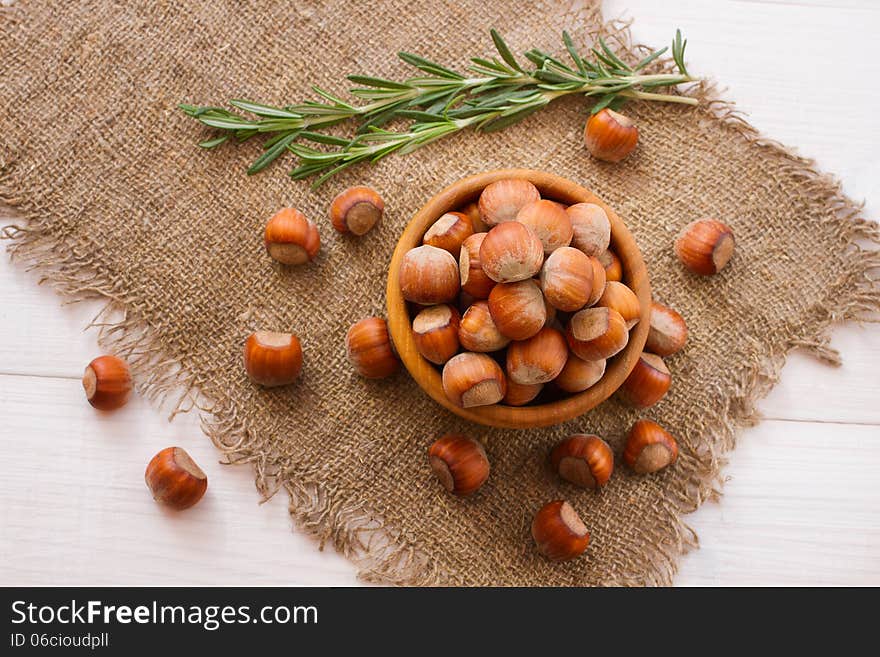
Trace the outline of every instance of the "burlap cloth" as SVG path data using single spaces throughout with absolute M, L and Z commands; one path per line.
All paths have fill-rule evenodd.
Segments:
M 12 253 L 70 298 L 105 297 L 123 316 L 101 330 L 105 347 L 131 360 L 140 393 L 206 409 L 206 431 L 231 463 L 250 463 L 263 496 L 286 490 L 295 523 L 354 560 L 368 580 L 406 584 L 531 585 L 668 584 L 680 554 L 697 539 L 681 518 L 717 491 L 722 454 L 733 446 L 736 430 L 755 418 L 754 402 L 774 384 L 788 350 L 803 346 L 834 363 L 825 335 L 831 321 L 862 317 L 880 304 L 872 272 L 879 255 L 855 244 L 878 239 L 877 225 L 864 221 L 833 180 L 776 144 L 766 141 L 706 87 L 694 91 L 705 101 L 698 109 L 633 103 L 627 108 L 643 129 L 638 151 L 622 165 L 603 165 L 587 156 L 580 141 L 586 106 L 579 98 L 564 100 L 513 128 L 493 135 L 462 134 L 418 151 L 354 170 L 314 192 L 284 175 L 293 160 L 250 178 L 243 169 L 260 151 L 256 143 L 204 153 L 194 143 L 211 133 L 175 109 L 176 103 L 219 104 L 232 96 L 282 104 L 308 98 L 310 83 L 344 94 L 346 73 L 405 75 L 393 53 L 404 48 L 462 68 L 470 57 L 492 54 L 488 27 L 498 27 L 518 53 L 532 46 L 558 53 L 564 27 L 584 46 L 601 23 L 595 7 L 560 7 L 558 3 L 396 0 L 381 2 L 106 2 L 20 2 L 0 12 L 0 133 L 3 200 L 15 206 L 20 225 L 7 228 Z M 491 430 L 464 423 L 428 399 L 405 374 L 378 383 L 358 379 L 345 359 L 344 334 L 353 320 L 384 312 L 385 271 L 397 237 L 415 210 L 440 188 L 465 175 L 500 166 L 545 169 L 584 184 L 606 199 L 628 223 L 649 265 L 656 298 L 681 310 L 691 329 L 688 348 L 669 360 L 675 382 L 667 398 L 644 415 L 612 401 L 580 419 L 550 430 Z M 679 438 L 682 454 L 676 466 L 657 476 L 633 476 L 622 464 L 600 495 L 576 490 L 550 474 L 545 460 L 551 444 L 573 431 L 597 432 L 619 452 L 623 432 L 640 415 L 656 418 Z M 437 434 L 463 431 L 485 441 L 493 470 L 487 485 L 470 500 L 453 499 L 432 479 L 425 450 Z M 299 333 L 306 353 L 303 378 L 289 389 L 265 390 L 248 383 L 242 368 L 242 340 L 258 327 Z M 703 215 L 719 216 L 735 229 L 738 252 L 724 273 L 709 280 L 688 275 L 674 259 L 671 244 L 681 225 Z M 529 534 L 530 519 L 542 504 L 559 496 L 571 500 L 593 534 L 585 557 L 559 566 L 536 555 Z M 273 265 L 263 250 L 261 231 L 269 215 L 290 204 L 318 221 L 324 246 L 315 263 L 292 271 Z M 329 201 L 341 188 L 357 181 L 382 192 L 389 210 L 381 225 L 362 240 L 336 235 L 325 216 Z M 617 48 L 631 48 L 625 25 L 604 26 Z

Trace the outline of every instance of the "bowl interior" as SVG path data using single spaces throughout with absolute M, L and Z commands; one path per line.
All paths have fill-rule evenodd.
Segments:
M 559 176 L 539 171 L 520 169 L 487 172 L 459 180 L 433 197 L 417 212 L 400 237 L 389 268 L 387 288 L 387 304 L 389 332 L 404 365 L 421 388 L 437 402 L 463 418 L 485 425 L 508 428 L 526 428 L 553 425 L 575 418 L 598 405 L 614 393 L 633 369 L 644 347 L 649 329 L 651 294 L 646 268 L 638 248 L 631 234 L 614 210 L 587 189 Z M 641 305 L 641 321 L 631 330 L 628 345 L 610 361 L 602 379 L 586 391 L 544 403 L 519 407 L 500 404 L 470 408 L 461 408 L 450 402 L 443 391 L 440 370 L 419 354 L 413 338 L 409 313 L 398 284 L 398 273 L 402 257 L 407 251 L 420 245 L 425 231 L 445 212 L 455 210 L 476 199 L 488 184 L 504 178 L 524 178 L 535 184 L 543 197 L 568 205 L 585 202 L 597 204 L 605 210 L 611 223 L 611 246 L 621 259 L 624 281 L 635 293 Z

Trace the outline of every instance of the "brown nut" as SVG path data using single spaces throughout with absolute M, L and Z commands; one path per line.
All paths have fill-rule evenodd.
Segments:
M 573 312 L 579 310 L 587 304 L 593 292 L 593 267 L 588 256 L 577 249 L 570 247 L 562 247 L 557 249 L 547 257 L 540 274 L 540 285 L 548 303 L 554 307 L 565 312 Z
M 611 281 L 606 284 L 604 291 L 597 303 L 598 306 L 614 308 L 622 316 L 626 323 L 627 329 L 630 329 L 640 321 L 641 311 L 641 307 L 638 299 L 634 292 L 628 287 L 622 283 L 617 281 Z
M 591 255 L 589 258 L 593 276 L 592 277 L 593 282 L 590 296 L 585 304 L 589 307 L 595 305 L 601 297 L 604 292 L 606 282 L 606 270 L 598 258 Z
M 490 227 L 498 224 L 515 220 L 517 214 L 525 205 L 540 199 L 540 194 L 537 188 L 529 181 L 520 179 L 503 179 L 490 184 L 483 190 L 479 198 L 478 205 L 481 216 L 485 224 Z
M 488 305 L 485 301 L 478 301 L 471 305 L 465 312 L 460 321 L 458 337 L 462 347 L 468 351 L 477 352 L 491 352 L 501 350 L 509 344 L 510 339 L 501 334 L 491 317 Z
M 645 346 L 645 350 L 663 357 L 670 356 L 683 348 L 687 339 L 688 331 L 686 323 L 680 314 L 671 308 L 659 303 L 653 302 L 650 323 L 650 328 Z
M 85 369 L 82 379 L 82 384 L 88 401 L 94 408 L 105 411 L 114 410 L 125 405 L 131 396 L 132 388 L 132 379 L 128 364 L 120 358 L 110 355 L 105 355 L 93 359 Z
M 584 134 L 585 144 L 590 153 L 598 159 L 609 162 L 619 162 L 632 152 L 638 141 L 638 130 L 633 121 L 627 117 L 606 107 L 590 117 L 586 123 Z
M 568 357 L 568 350 L 565 338 L 560 332 L 552 328 L 544 327 L 537 334 L 525 340 L 512 342 L 507 349 L 506 360 L 506 368 L 509 379 L 519 385 L 544 384 L 556 378 L 564 367 Z
M 488 297 L 496 282 L 487 276 L 481 265 L 480 250 L 487 233 L 477 233 L 465 239 L 461 246 L 459 261 L 460 282 L 462 291 L 467 293 L 478 299 L 484 299 Z
M 403 296 L 408 301 L 424 305 L 431 305 L 453 301 L 459 291 L 460 285 L 458 266 L 455 259 L 448 251 L 428 245 L 424 245 L 410 250 L 403 257 L 399 271 L 399 282 Z
M 675 252 L 680 261 L 690 270 L 697 274 L 705 276 L 712 275 L 723 269 L 733 255 L 735 244 L 734 236 L 732 230 L 722 222 L 712 219 L 701 219 L 688 224 L 680 233 L 675 243 Z
M 606 367 L 606 360 L 594 360 L 590 361 L 582 359 L 571 352 L 564 368 L 554 380 L 555 385 L 565 392 L 576 393 L 586 390 L 596 384 L 603 377 Z
M 467 216 L 470 220 L 473 228 L 474 233 L 483 233 L 488 231 L 490 227 L 482 219 L 477 202 L 471 202 L 460 209 L 460 212 Z
M 459 212 L 447 212 L 438 219 L 426 232 L 423 237 L 423 243 L 449 251 L 456 260 L 459 256 L 462 244 L 467 238 L 474 234 L 472 224 L 467 216 Z
M 376 379 L 391 376 L 398 371 L 400 364 L 389 336 L 386 320 L 378 317 L 369 317 L 355 323 L 349 328 L 346 338 L 346 349 L 348 357 L 358 374 L 366 378 Z
M 458 334 L 459 330 L 460 315 L 457 309 L 449 305 L 442 304 L 422 309 L 413 320 L 412 327 L 414 339 L 417 349 L 424 358 L 436 364 L 443 364 L 458 352 L 459 346 Z
M 317 228 L 314 223 L 310 221 L 298 210 L 291 208 L 284 208 L 274 215 L 266 225 L 264 239 L 267 252 L 274 260 L 286 265 L 298 265 L 313 260 L 319 251 L 320 247 L 320 239 Z
M 534 232 L 523 224 L 516 222 L 507 222 L 496 226 L 487 233 L 480 247 L 480 260 L 483 270 L 489 278 L 497 282 L 515 282 L 531 278 L 540 271 L 544 257 L 543 245 Z
M 586 434 L 575 434 L 557 444 L 551 452 L 551 461 L 554 468 L 563 479 L 577 486 L 594 490 L 604 486 L 610 478 L 613 470 L 614 457 L 611 449 L 607 443 L 598 436 Z
M 641 474 L 653 473 L 675 462 L 678 455 L 678 446 L 675 438 L 659 425 L 653 421 L 642 419 L 635 423 L 628 435 L 623 454 L 623 459 L 636 473 Z
M 573 234 L 571 246 L 590 256 L 597 256 L 607 250 L 610 242 L 611 228 L 609 219 L 604 209 L 593 203 L 578 203 L 568 207 L 566 211 L 573 228 Z
M 567 337 L 569 345 L 574 354 L 585 360 L 600 360 L 607 359 L 618 353 L 626 346 L 629 336 L 625 321 L 616 310 L 605 307 L 596 307 L 582 310 L 575 314 L 568 323 Z
M 448 492 L 461 496 L 467 496 L 478 490 L 489 477 L 490 465 L 483 446 L 478 441 L 462 435 L 449 434 L 441 437 L 432 444 L 428 453 L 430 466 L 438 479 Z
M 530 279 L 513 283 L 500 283 L 493 288 L 488 300 L 489 311 L 498 330 L 506 337 L 512 340 L 525 340 L 538 333 L 545 324 L 547 317 L 544 299 L 540 289 L 534 281 Z
M 384 203 L 381 197 L 373 190 L 364 186 L 356 186 L 345 190 L 336 196 L 331 203 L 329 213 L 332 224 L 336 230 L 342 233 L 351 233 L 358 236 L 362 236 L 374 227 L 381 218 L 384 212 Z
M 539 510 L 532 522 L 531 531 L 538 550 L 545 557 L 556 562 L 569 560 L 581 555 L 586 549 L 589 543 L 589 533 L 586 527 L 574 509 L 567 501 L 557 500 L 549 503 Z
M 523 207 L 516 215 L 516 221 L 530 228 L 541 241 L 545 255 L 551 253 L 561 247 L 568 246 L 572 238 L 572 225 L 564 207 L 554 201 L 546 200 L 537 200 Z
M 643 352 L 631 373 L 621 386 L 620 391 L 623 398 L 631 405 L 637 408 L 647 408 L 659 402 L 667 393 L 671 384 L 671 374 L 661 357 L 651 353 Z
M 540 383 L 534 384 L 522 385 L 509 380 L 507 384 L 507 392 L 502 402 L 510 406 L 522 406 L 534 400 L 542 390 L 545 385 Z
M 177 447 L 168 447 L 155 455 L 148 465 L 145 472 L 145 481 L 155 500 L 177 510 L 182 510 L 194 506 L 203 496 L 207 487 L 207 477 L 184 449 Z
M 303 353 L 299 339 L 294 334 L 281 332 L 257 331 L 247 338 L 244 348 L 244 366 L 249 377 L 253 382 L 268 387 L 287 385 L 293 383 L 299 376 L 303 362 Z
M 445 394 L 452 403 L 464 408 L 494 404 L 502 400 L 506 392 L 506 378 L 501 368 L 495 360 L 484 354 L 465 352 L 455 356 L 444 365 L 442 376 L 442 383 Z
M 614 251 L 609 249 L 602 253 L 597 257 L 605 270 L 607 282 L 616 281 L 622 281 L 622 263 L 617 255 Z

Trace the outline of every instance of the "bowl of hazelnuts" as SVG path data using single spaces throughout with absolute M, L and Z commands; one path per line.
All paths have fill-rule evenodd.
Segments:
M 388 332 L 399 357 L 420 387 L 438 403 L 470 421 L 503 428 L 526 428 L 552 425 L 575 418 L 602 403 L 623 385 L 641 358 L 650 325 L 651 292 L 645 264 L 633 237 L 613 209 L 586 188 L 561 177 L 541 171 L 513 169 L 483 173 L 459 180 L 429 200 L 415 215 L 400 238 L 390 264 L 387 287 Z

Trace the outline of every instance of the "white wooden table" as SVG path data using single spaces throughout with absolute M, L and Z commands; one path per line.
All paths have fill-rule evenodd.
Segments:
M 312 540 L 292 530 L 282 495 L 261 506 L 248 468 L 219 466 L 217 453 L 199 429 L 196 416 L 182 416 L 169 425 L 164 414 L 138 398 L 114 415 L 98 415 L 84 401 L 79 379 L 84 365 L 98 353 L 94 332 L 81 332 L 97 306 L 62 306 L 57 296 L 3 257 L 0 264 L 0 584 L 290 584 L 355 584 L 355 568 L 331 550 L 321 553 Z M 836 331 L 833 344 L 844 356 L 845 366 L 835 370 L 793 353 L 778 386 L 760 406 L 766 418 L 758 427 L 744 432 L 725 472 L 729 478 L 721 504 L 709 503 L 688 519 L 701 537 L 701 549 L 684 556 L 677 582 L 682 585 L 795 584 L 880 584 L 880 374 L 880 329 L 845 326 Z M 807 0 L 800 2 L 745 0 L 608 0 L 606 14 L 636 17 L 635 36 L 648 43 L 665 43 L 680 26 L 689 40 L 692 71 L 713 73 L 764 132 L 794 146 L 843 178 L 848 194 L 867 201 L 866 216 L 880 217 L 879 61 L 870 50 L 880 29 L 880 5 L 870 0 Z M 145 464 L 156 451 L 169 445 L 183 445 L 206 470 L 212 483 L 204 502 L 184 514 L 166 513 L 154 504 L 142 481 Z

